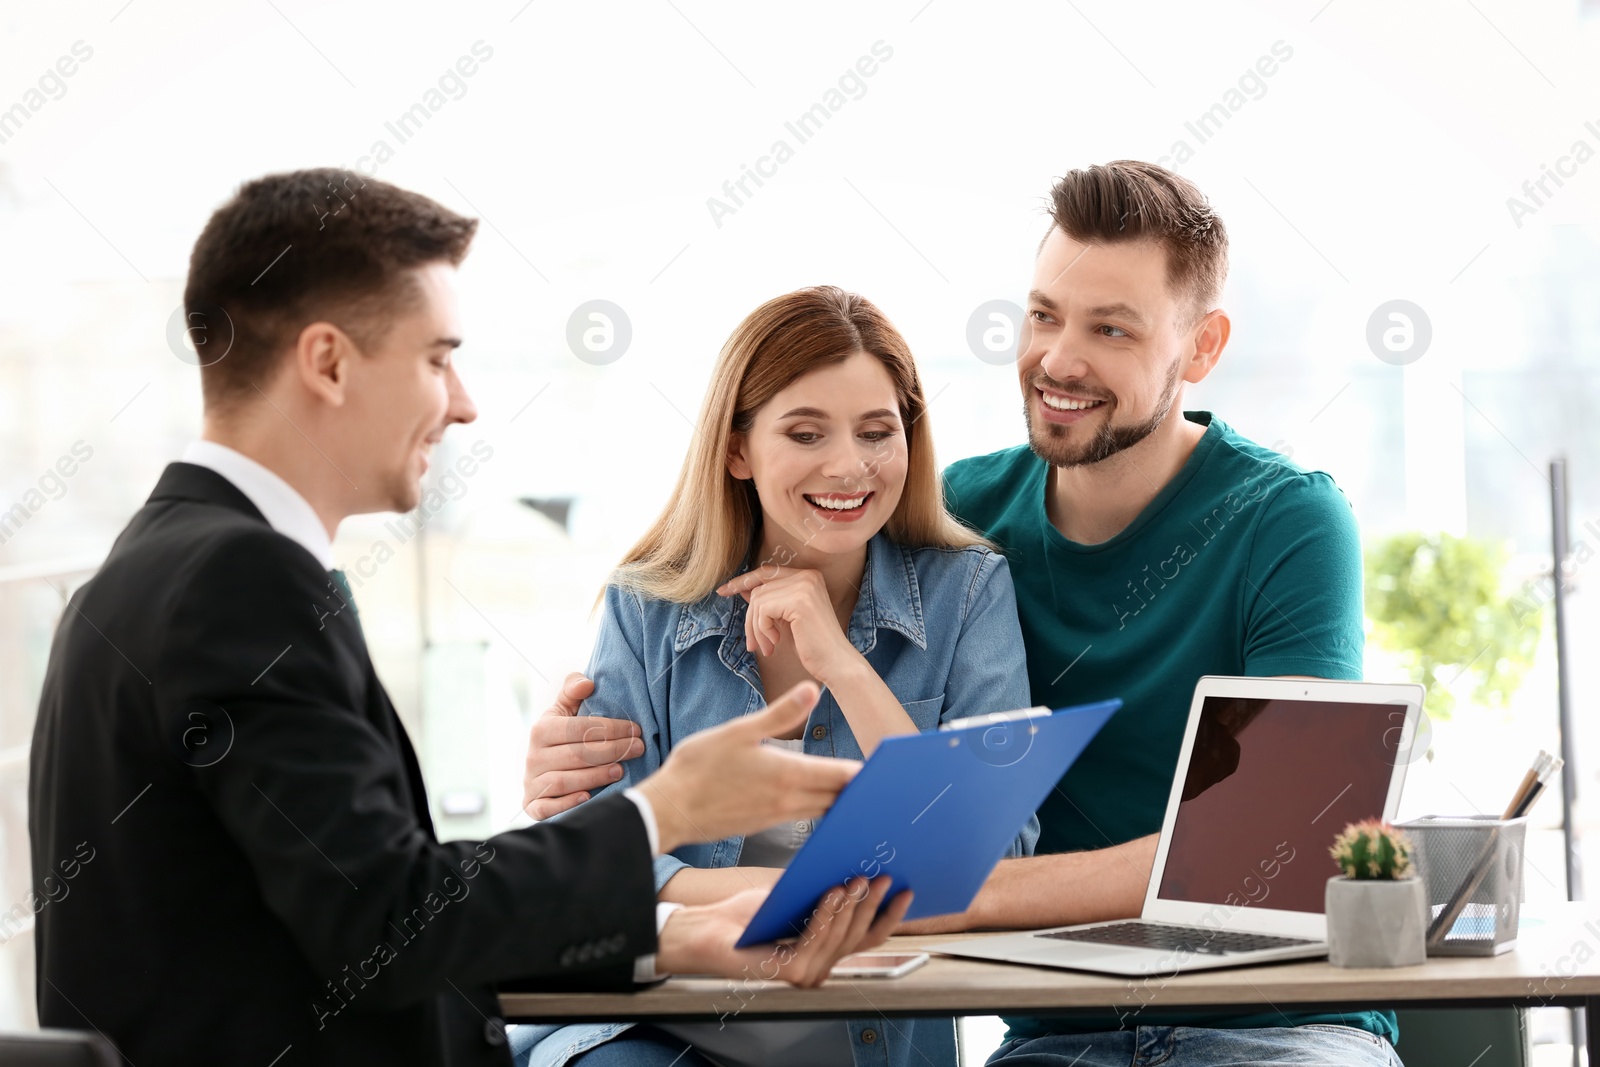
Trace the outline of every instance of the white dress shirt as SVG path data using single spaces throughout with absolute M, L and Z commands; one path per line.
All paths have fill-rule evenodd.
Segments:
M 182 462 L 205 467 L 220 475 L 247 497 L 273 529 L 306 548 L 327 571 L 336 569 L 331 540 L 321 520 L 306 499 L 284 479 L 253 459 L 225 445 L 204 439 L 191 442 L 180 456 Z M 630 787 L 623 793 L 638 809 L 645 827 L 652 857 L 659 855 L 659 831 L 652 807 L 646 797 Z M 648 982 L 664 977 L 655 971 L 655 953 L 636 958 L 634 975 L 637 982 Z M 671 913 L 682 905 L 658 903 L 656 916 L 658 937 Z
M 183 462 L 205 467 L 222 476 L 243 493 L 260 512 L 272 528 L 306 548 L 327 571 L 335 568 L 330 537 L 320 518 L 303 496 L 281 477 L 256 461 L 227 446 L 209 440 L 197 440 L 188 445 L 180 458 Z

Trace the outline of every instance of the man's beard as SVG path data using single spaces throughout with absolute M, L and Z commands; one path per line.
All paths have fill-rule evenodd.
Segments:
M 1025 396 L 1024 408 L 1030 447 L 1035 454 L 1054 467 L 1067 468 L 1098 463 L 1141 442 L 1162 425 L 1172 408 L 1178 389 L 1180 360 L 1174 360 L 1168 372 L 1161 396 L 1150 416 L 1132 425 L 1120 426 L 1114 424 L 1115 400 L 1109 416 L 1090 440 L 1074 447 L 1064 439 L 1072 427 L 1049 423 L 1035 424 L 1033 412 L 1033 381 L 1029 382 L 1029 395 Z

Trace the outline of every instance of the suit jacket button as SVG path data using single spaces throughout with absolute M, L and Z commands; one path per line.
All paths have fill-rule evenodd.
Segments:
M 485 1022 L 483 1032 L 485 1041 L 491 1046 L 499 1047 L 506 1044 L 505 1022 L 498 1017 L 492 1017 Z
M 574 949 L 569 947 L 562 952 L 558 962 L 563 968 L 572 966 L 574 959 Z

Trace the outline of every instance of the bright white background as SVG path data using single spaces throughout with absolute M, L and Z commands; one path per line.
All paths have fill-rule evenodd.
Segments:
M 1600 448 L 1586 425 L 1600 392 L 1600 161 L 1585 162 L 1519 221 L 1506 202 L 1581 141 L 1600 152 L 1600 18 L 1577 0 L 1160 4 L 811 3 L 790 10 L 686 0 L 597 5 L 509 2 L 478 5 L 106 2 L 38 5 L 0 5 L 0 109 L 43 102 L 6 128 L 0 155 L 0 510 L 25 499 L 44 471 L 81 440 L 94 456 L 1 544 L 0 763 L 5 803 L 0 909 L 26 893 L 25 748 L 59 594 L 22 567 L 60 574 L 103 551 L 200 423 L 197 375 L 166 343 L 194 236 L 244 178 L 303 166 L 354 165 L 485 220 L 460 280 L 468 339 L 459 362 L 482 416 L 446 439 L 454 451 L 485 440 L 495 455 L 428 527 L 425 552 L 376 517 L 346 523 L 337 550 L 349 568 L 383 539 L 396 554 L 357 589 L 377 663 L 423 750 L 433 788 L 488 798 L 480 816 L 440 820 L 447 835 L 490 832 L 517 806 L 517 763 L 528 718 L 588 652 L 587 612 L 607 568 L 661 506 L 684 452 L 713 357 L 727 333 L 756 303 L 804 284 L 837 283 L 876 300 L 909 337 L 934 400 L 930 415 L 942 460 L 1017 444 L 1023 434 L 1014 371 L 979 360 L 966 341 L 969 316 L 990 299 L 1022 299 L 1051 179 L 1076 165 L 1193 151 L 1177 168 L 1209 194 L 1231 231 L 1233 340 L 1218 372 L 1189 401 L 1340 481 L 1370 537 L 1417 527 L 1506 539 L 1519 560 L 1513 586 L 1549 567 L 1546 461 L 1559 452 L 1572 458 L 1575 532 L 1600 515 Z M 1464 708 L 1414 775 L 1413 804 L 1455 810 L 1498 808 L 1538 744 L 1555 747 L 1549 647 L 1511 716 Z M 1373 309 L 1397 297 L 1419 304 L 1432 323 L 1431 348 L 1405 369 L 1378 360 L 1365 339 Z M 631 321 L 632 344 L 604 367 L 579 361 L 565 342 L 569 315 L 592 298 L 617 303 Z M 804 145 L 787 128 L 877 45 L 892 52 Z M 389 128 L 479 42 L 492 52 L 404 144 Z M 781 138 L 794 156 L 720 221 L 707 206 Z M 1190 128 L 1275 47 L 1290 52 L 1203 143 Z M 31 1020 L 31 992 L 20 961 L 0 974 L 0 1025 Z M 93 50 L 55 98 L 26 94 L 78 41 Z M 1559 843 L 1531 859 L 1530 891 L 1562 896 Z M 573 502 L 566 531 L 516 502 L 522 497 Z M 1578 582 L 1574 648 L 1600 635 Z M 381 140 L 394 154 L 379 166 L 366 159 Z M 26 935 L 0 952 L 32 957 Z

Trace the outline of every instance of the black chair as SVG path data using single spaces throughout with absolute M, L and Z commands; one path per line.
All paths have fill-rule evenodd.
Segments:
M 108 1040 L 96 1033 L 54 1029 L 36 1031 L 0 1033 L 0 1062 L 9 1067 L 123 1067 L 123 1059 Z
M 1468 1063 L 1481 1067 L 1526 1067 L 1530 1059 L 1529 1045 L 1524 1012 L 1513 1008 L 1458 1008 L 1454 1009 L 1403 1009 L 1396 1012 L 1400 1033 L 1400 1043 L 1396 1051 L 1407 1067 L 1465 1067 Z

